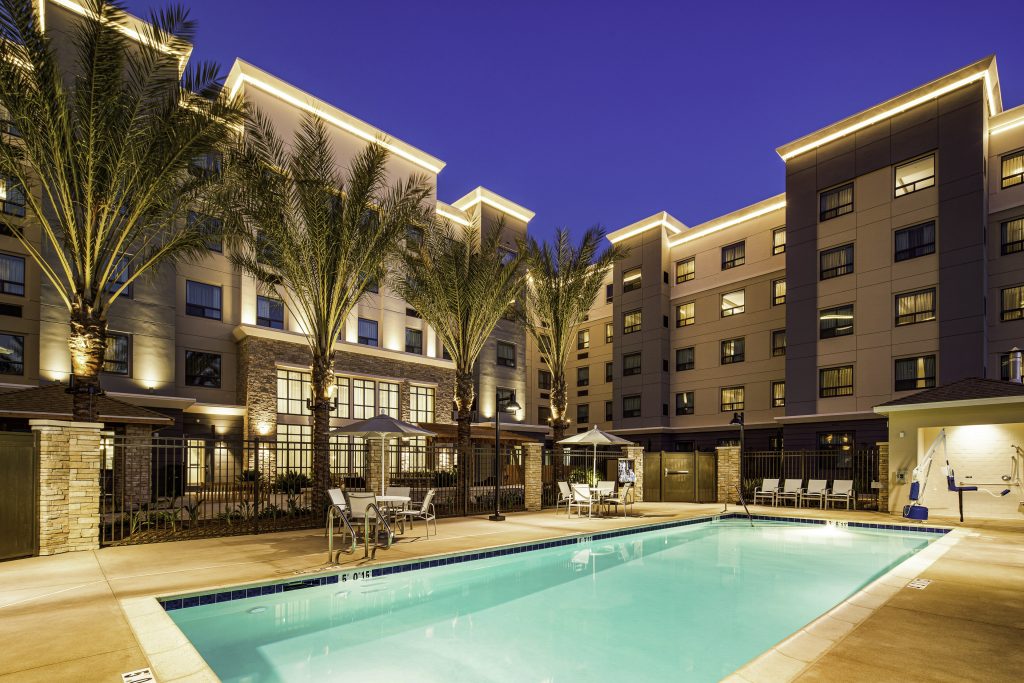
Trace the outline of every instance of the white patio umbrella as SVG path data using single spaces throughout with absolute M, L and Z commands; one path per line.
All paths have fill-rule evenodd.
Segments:
M 620 446 L 634 443 L 612 434 L 602 431 L 596 425 L 589 430 L 563 439 L 558 442 L 559 444 L 574 445 L 593 445 L 593 473 L 596 481 L 596 472 L 597 446 L 617 445 Z
M 394 437 L 399 439 L 407 437 L 434 437 L 435 433 L 421 428 L 416 425 L 393 418 L 384 414 L 380 414 L 375 417 L 353 423 L 349 425 L 331 430 L 330 434 L 343 434 L 367 438 L 376 437 L 381 440 L 382 468 L 388 467 L 386 443 L 389 438 Z M 381 479 L 381 495 L 385 495 L 384 477 Z

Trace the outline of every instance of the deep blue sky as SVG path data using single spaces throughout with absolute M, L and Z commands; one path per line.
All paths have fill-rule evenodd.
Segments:
M 990 5 L 949 1 L 872 3 L 704 2 L 505 1 L 309 0 L 183 0 L 201 26 L 194 57 L 219 61 L 225 72 L 239 56 L 448 162 L 439 179 L 439 198 L 450 202 L 480 184 L 537 212 L 530 231 L 543 236 L 562 225 L 576 232 L 597 222 L 610 231 L 665 209 L 690 226 L 783 191 L 783 166 L 775 147 L 988 55 L 997 53 L 1005 108 L 1024 103 L 1024 2 Z M 144 17 L 159 0 L 127 0 L 129 10 Z

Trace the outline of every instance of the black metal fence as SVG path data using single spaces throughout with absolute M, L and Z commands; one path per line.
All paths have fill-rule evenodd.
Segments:
M 876 448 L 841 451 L 748 451 L 743 453 L 741 461 L 741 478 L 744 497 L 752 501 L 755 489 L 759 487 L 765 478 L 778 478 L 781 484 L 785 479 L 801 479 L 803 487 L 810 480 L 826 480 L 831 487 L 835 480 L 852 480 L 858 508 L 877 506 L 878 490 L 875 486 L 879 479 L 879 452 Z
M 607 449 L 598 449 L 595 462 L 595 455 L 591 446 L 586 448 L 566 449 L 559 454 L 551 450 L 544 450 L 542 460 L 542 507 L 554 507 L 559 499 L 558 481 L 593 484 L 602 480 L 613 480 L 617 478 L 615 471 L 618 461 L 622 456 L 621 448 Z

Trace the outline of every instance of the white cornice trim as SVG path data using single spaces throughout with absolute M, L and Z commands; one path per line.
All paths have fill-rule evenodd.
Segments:
M 959 408 L 1017 404 L 1024 403 L 1024 396 L 1008 396 L 1000 397 L 969 399 L 936 402 L 895 405 L 883 405 L 874 407 L 874 412 L 883 415 L 890 413 L 897 412 L 923 411 L 937 409 Z

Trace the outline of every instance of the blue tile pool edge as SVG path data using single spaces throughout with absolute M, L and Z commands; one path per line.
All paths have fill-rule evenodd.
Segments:
M 576 534 L 551 540 L 521 543 L 475 551 L 466 551 L 426 557 L 422 559 L 374 565 L 365 569 L 323 572 L 319 575 L 282 581 L 243 585 L 221 590 L 209 590 L 179 595 L 156 598 L 164 610 L 168 611 L 304 589 L 347 581 L 349 576 L 355 576 L 354 580 L 374 578 L 424 569 L 540 550 L 698 524 L 704 524 L 726 519 L 746 519 L 746 513 L 725 512 L 718 514 L 630 527 L 604 532 Z M 890 524 L 757 514 L 750 514 L 752 520 L 819 525 L 838 524 L 848 527 L 892 531 L 904 531 L 946 535 L 952 528 Z

